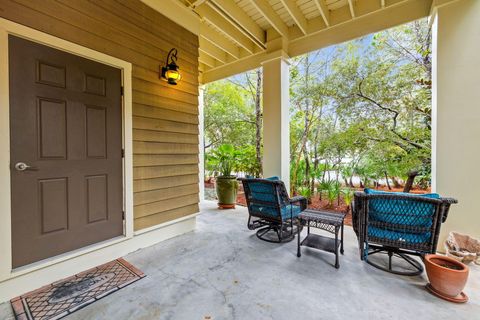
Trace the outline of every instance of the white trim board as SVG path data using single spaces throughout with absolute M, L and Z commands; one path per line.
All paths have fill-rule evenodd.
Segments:
M 0 75 L 0 151 L 0 183 L 1 187 L 0 198 L 0 281 L 16 277 L 72 258 L 90 251 L 94 251 L 114 243 L 133 237 L 133 185 L 132 138 L 132 88 L 131 79 L 132 67 L 130 63 L 41 32 L 13 22 L 0 18 L 0 67 L 3 71 Z M 120 237 L 96 244 L 12 270 L 11 259 L 12 255 L 11 244 L 10 161 L 9 112 L 9 105 L 8 38 L 10 34 L 23 38 L 92 60 L 97 62 L 115 67 L 122 70 L 122 83 L 124 87 L 123 106 L 123 137 L 122 137 L 125 154 L 123 161 L 124 208 L 125 212 L 124 235 Z

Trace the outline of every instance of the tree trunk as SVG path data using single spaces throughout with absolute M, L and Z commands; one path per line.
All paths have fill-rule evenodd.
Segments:
M 418 171 L 412 171 L 408 173 L 408 178 L 406 182 L 404 187 L 403 192 L 408 193 L 410 192 L 412 187 L 413 187 L 414 180 L 419 173 Z
M 353 183 L 353 176 L 350 176 L 349 180 L 349 184 L 351 188 L 354 188 L 355 187 Z
M 312 175 L 311 187 L 311 191 L 312 197 L 313 197 L 315 190 L 315 181 L 318 177 L 317 178 L 319 162 L 318 157 L 318 150 L 317 146 L 319 130 L 318 131 L 318 127 L 315 132 L 314 141 L 314 152 L 313 165 L 314 175 Z
M 362 180 L 360 180 L 360 188 L 365 188 L 364 184 Z
M 255 117 L 256 139 L 255 144 L 256 150 L 256 159 L 258 171 L 258 176 L 262 176 L 263 172 L 263 168 L 261 151 L 262 139 L 262 121 L 261 98 L 262 76 L 262 69 L 260 68 L 256 70 L 257 76 L 257 80 L 255 100 Z
M 384 172 L 387 186 L 389 190 L 393 190 L 392 189 L 389 182 L 389 178 L 386 171 Z
M 292 179 L 295 182 L 297 179 L 297 173 L 302 153 L 306 152 L 306 144 L 308 139 L 309 127 L 309 119 L 310 103 L 308 95 L 305 99 L 305 107 L 304 128 L 301 139 L 300 149 L 298 153 L 298 157 L 296 161 Z M 308 92 L 309 82 L 309 54 L 307 54 L 305 58 L 305 83 L 304 85 Z M 294 185 L 293 183 L 291 186 L 292 193 L 293 193 Z M 308 177 L 305 178 L 309 179 Z M 292 151 L 295 152 L 295 150 Z
M 310 178 L 310 161 L 305 147 L 303 151 L 303 152 L 305 160 L 305 182 L 307 183 L 307 187 L 310 188 L 310 184 L 309 186 L 310 181 L 309 176 Z
M 313 197 L 315 189 L 315 178 L 313 175 L 310 181 L 310 189 L 312 197 Z
M 336 183 L 338 187 L 339 184 L 339 174 L 340 166 L 339 164 L 335 172 L 336 174 Z M 337 206 L 341 205 L 340 204 L 340 191 L 337 195 Z

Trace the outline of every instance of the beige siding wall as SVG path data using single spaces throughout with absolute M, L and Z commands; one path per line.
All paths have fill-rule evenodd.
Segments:
M 198 37 L 177 25 L 138 0 L 103 0 L 99 1 L 77 0 L 0 0 L 0 17 L 7 19 L 132 63 L 133 114 L 134 218 L 135 231 L 194 213 L 198 210 Z M 178 63 L 182 73 L 182 81 L 176 86 L 171 86 L 160 80 L 158 76 L 159 65 L 163 65 L 169 50 L 173 47 L 177 48 L 179 57 Z

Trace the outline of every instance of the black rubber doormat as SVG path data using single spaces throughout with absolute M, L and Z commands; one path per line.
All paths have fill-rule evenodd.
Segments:
M 20 296 L 11 300 L 11 304 L 17 320 L 46 320 L 59 319 L 120 289 L 146 276 L 139 270 L 123 259 L 118 259 L 107 263 L 62 280 L 56 282 Z

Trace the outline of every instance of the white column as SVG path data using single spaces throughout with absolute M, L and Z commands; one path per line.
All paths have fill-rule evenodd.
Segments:
M 205 175 L 204 168 L 205 170 L 204 161 L 204 89 L 205 89 L 203 85 L 200 85 L 199 87 L 198 118 L 199 123 L 198 127 L 199 131 L 199 198 L 200 202 L 204 201 L 205 197 L 204 196 L 204 173 Z
M 289 191 L 290 185 L 290 173 L 289 166 L 290 156 L 289 113 L 289 63 L 283 53 L 279 57 L 262 63 L 263 69 L 263 173 L 265 177 L 275 176 L 279 176 Z
M 433 124 L 432 139 L 432 167 L 433 189 L 443 196 L 449 196 L 458 199 L 459 204 L 452 206 L 448 219 L 442 227 L 438 250 L 444 251 L 443 243 L 449 231 L 456 231 L 480 238 L 479 198 L 480 168 L 480 54 L 480 0 L 464 0 L 455 2 L 437 9 L 433 26 L 433 72 L 432 77 L 433 83 L 432 102 L 433 106 L 432 119 Z

